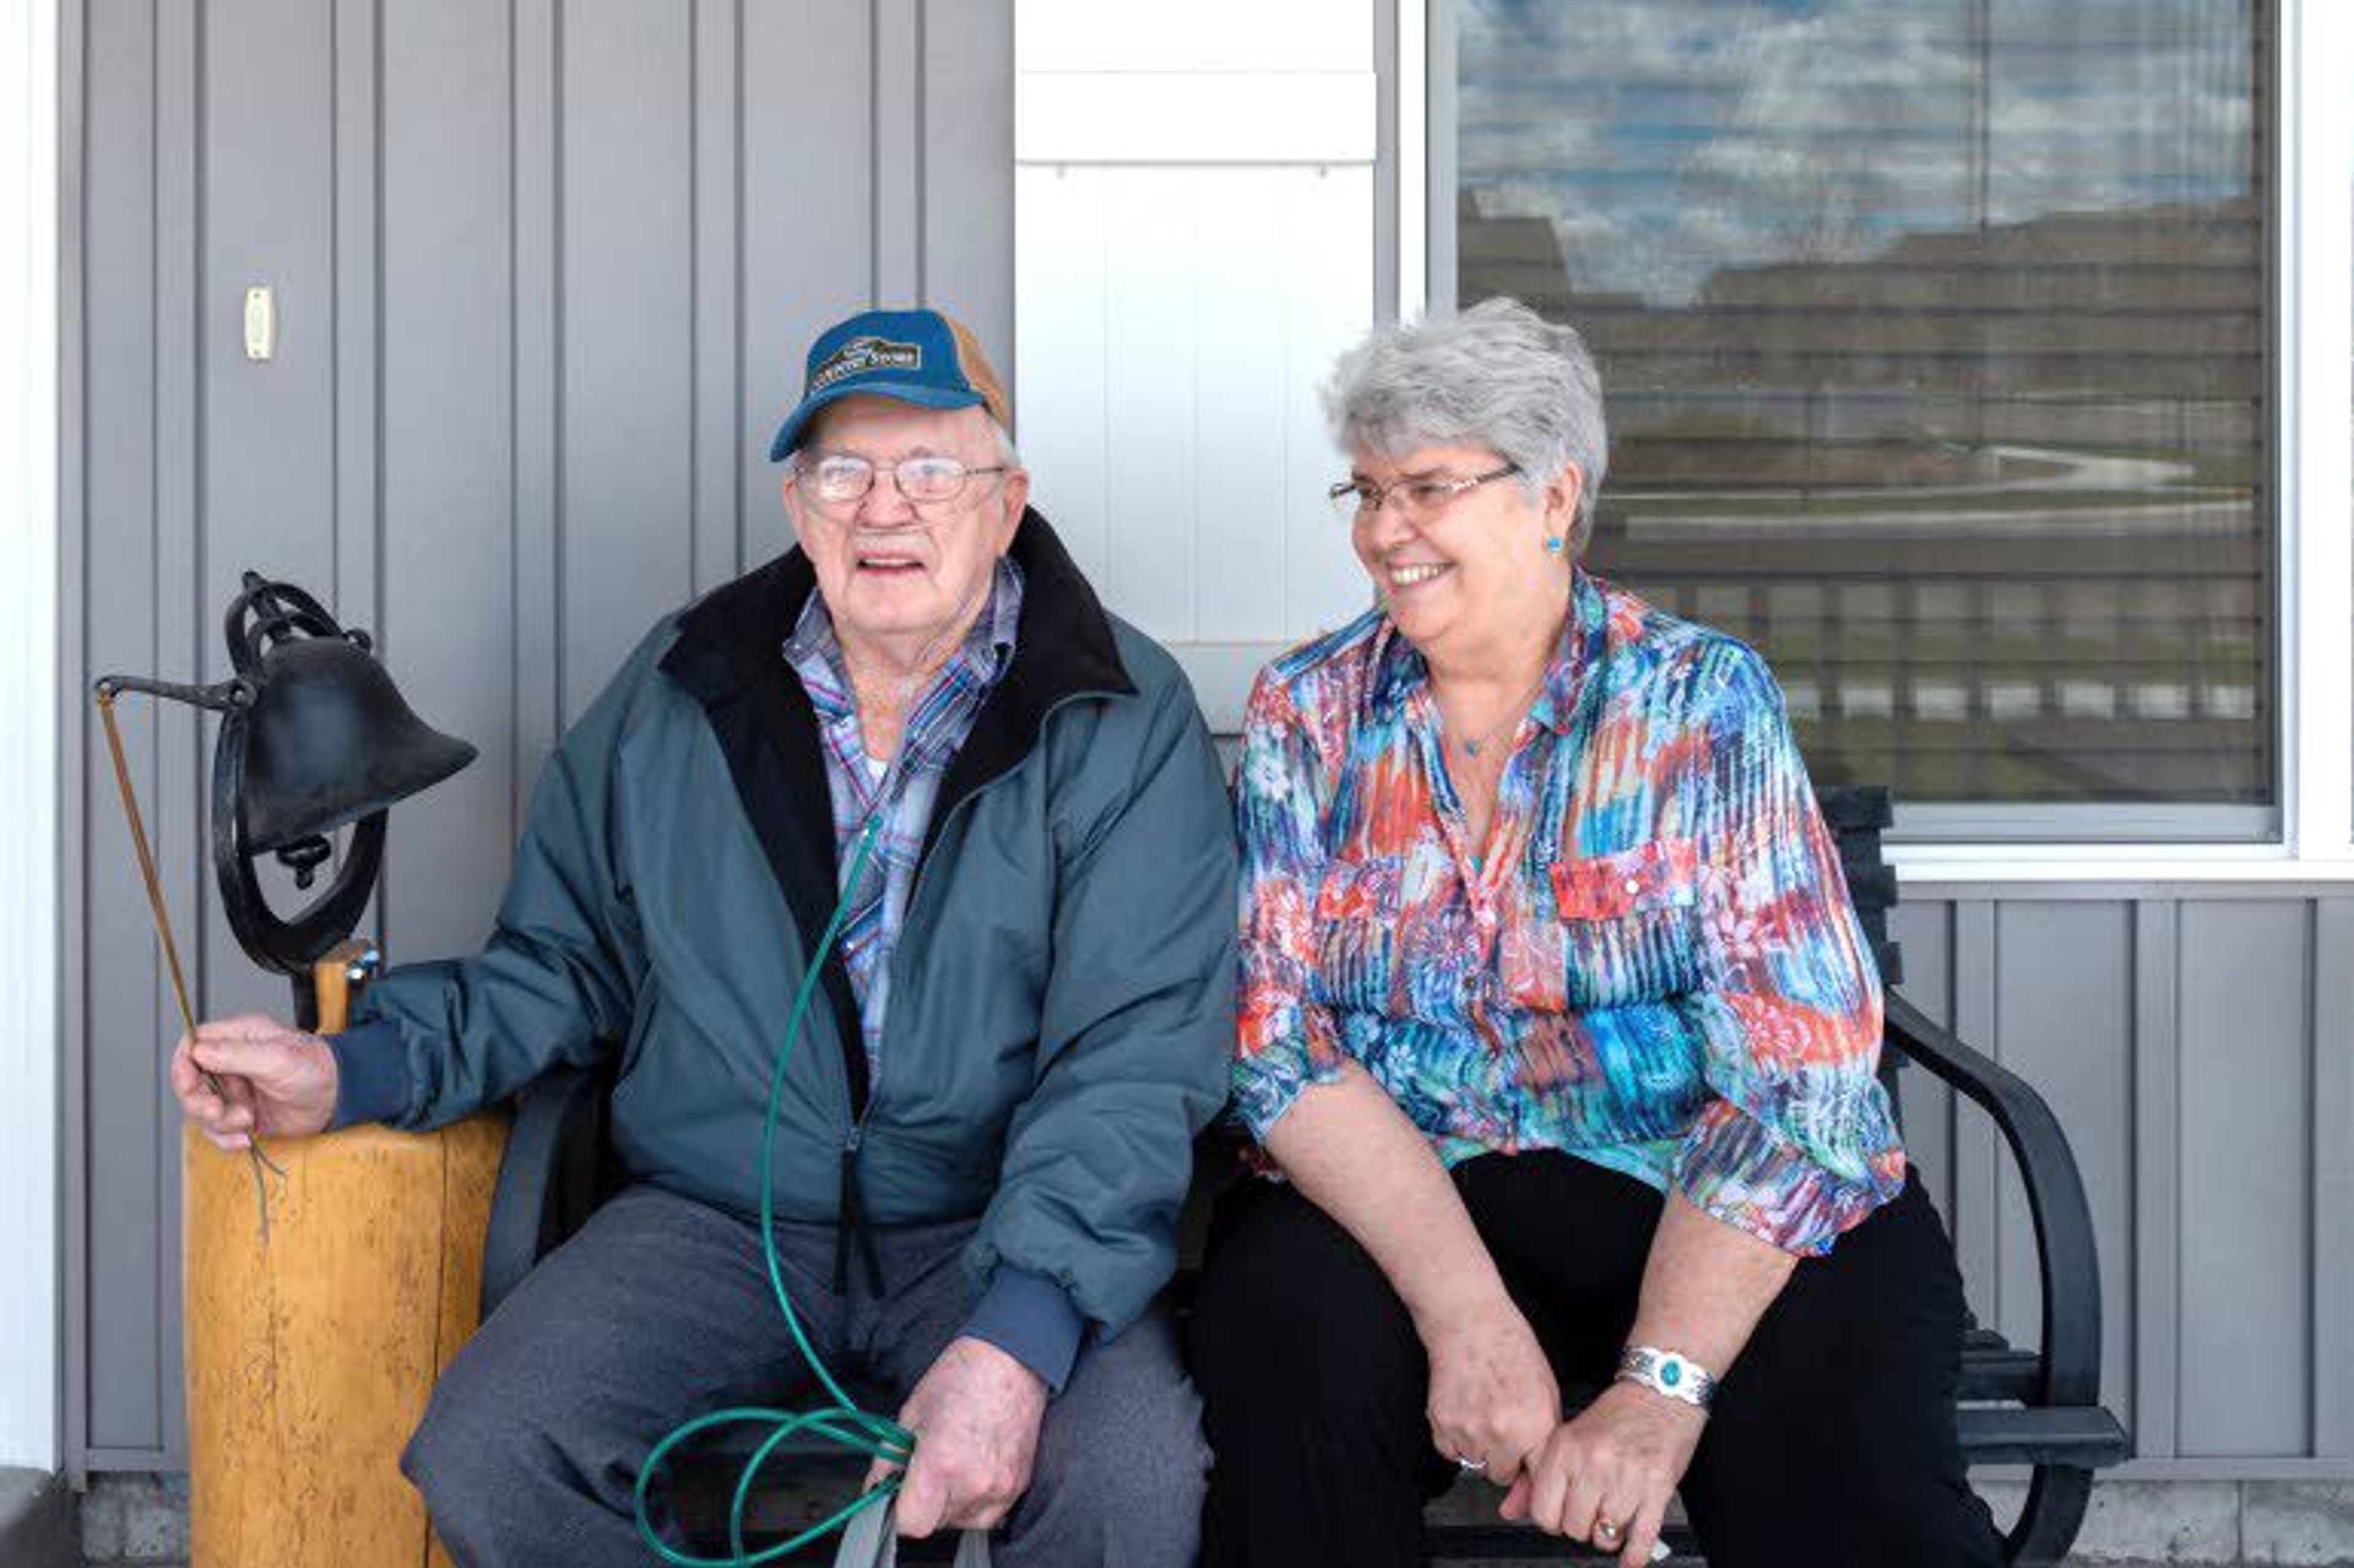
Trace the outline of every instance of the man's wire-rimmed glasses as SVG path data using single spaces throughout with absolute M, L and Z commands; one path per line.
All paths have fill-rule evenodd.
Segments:
M 970 466 L 953 456 L 917 455 L 890 465 L 878 465 L 861 456 L 832 452 L 809 460 L 797 460 L 791 480 L 811 503 L 830 509 L 846 508 L 864 500 L 882 473 L 888 473 L 905 499 L 917 507 L 940 507 L 958 501 L 976 476 L 1007 472 L 1010 465 Z

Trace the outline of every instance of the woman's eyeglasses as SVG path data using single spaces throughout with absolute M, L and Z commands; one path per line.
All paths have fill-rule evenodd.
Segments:
M 1509 462 L 1492 471 L 1468 477 L 1409 479 L 1385 486 L 1357 478 L 1331 485 L 1328 496 L 1337 514 L 1346 521 L 1371 521 L 1386 503 L 1394 502 L 1401 516 L 1409 523 L 1419 523 L 1432 517 L 1458 496 L 1483 484 L 1522 472 L 1517 464 Z

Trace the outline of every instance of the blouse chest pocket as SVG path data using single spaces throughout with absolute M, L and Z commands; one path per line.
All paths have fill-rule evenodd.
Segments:
M 1560 941 L 1564 999 L 1570 1009 L 1588 1010 L 1663 1000 L 1690 992 L 1701 983 L 1701 875 L 1696 848 L 1689 839 L 1660 839 L 1606 855 L 1558 861 L 1547 868 Z

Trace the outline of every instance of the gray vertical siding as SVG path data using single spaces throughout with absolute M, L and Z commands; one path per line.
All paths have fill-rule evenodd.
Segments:
M 2037 1086 L 2068 1129 L 2103 1246 L 2099 1261 L 2104 1299 L 2125 1304 L 2131 1298 L 2130 1156 L 2131 909 L 2117 902 L 2022 899 L 1994 905 L 1994 1024 L 1985 1034 L 2002 1060 Z M 1994 1323 L 2015 1340 L 2034 1340 L 2042 1306 L 2024 1191 L 2006 1161 L 1999 1178 L 1999 1206 L 1988 1218 L 1995 1230 Z M 2112 1332 L 2104 1343 L 2103 1383 L 2111 1407 L 2130 1428 L 2134 1420 L 2129 1333 Z M 1993 1140 L 1981 1135 L 1967 1146 L 1991 1151 Z
M 514 514 L 515 339 L 510 292 L 514 249 L 510 228 L 512 39 L 504 10 L 462 0 L 403 0 L 376 16 L 351 5 L 354 29 L 380 28 L 380 62 L 353 112 L 378 115 L 383 138 L 372 143 L 366 119 L 350 126 L 359 178 L 376 199 L 355 214 L 355 242 L 375 277 L 354 282 L 357 355 L 367 374 L 352 409 L 356 513 L 350 523 L 350 605 L 367 605 L 409 700 L 432 721 L 482 746 L 479 762 L 396 815 L 381 917 L 404 951 L 449 952 L 480 937 L 484 911 L 462 906 L 452 894 L 481 890 L 483 867 L 499 865 L 509 849 L 510 801 L 531 764 L 512 745 L 516 529 Z
M 2180 1356 L 2177 1447 L 2185 1457 L 2221 1457 L 2294 1452 L 2309 1438 L 2312 1391 L 2308 1282 L 2315 1264 L 2306 1224 L 2309 1088 L 2307 1018 L 2312 1007 L 2312 906 L 2266 900 L 2243 904 L 2185 905 L 2180 913 L 2181 948 L 2215 959 L 2186 967 L 2179 991 L 2181 1013 L 2178 1135 L 2172 1152 L 2180 1175 L 2179 1303 Z
M 2307 1134 L 2313 1150 L 2309 1242 L 2315 1262 L 2312 1277 L 2314 1389 L 2313 1446 L 2317 1453 L 2354 1457 L 2354 897 L 2322 898 L 2314 905 L 2316 978 L 2312 1025 L 2314 1044 Z
M 69 35 L 81 39 L 77 388 L 67 664 L 78 689 L 104 670 L 220 675 L 217 616 L 249 564 L 324 589 L 345 618 L 373 629 L 419 710 L 482 747 L 472 769 L 398 812 L 378 927 L 397 959 L 463 949 L 481 936 L 539 760 L 657 613 L 772 555 L 785 541 L 765 440 L 798 380 L 797 349 L 824 323 L 866 302 L 921 297 L 961 310 L 1011 375 L 1013 165 L 1011 0 L 677 1 L 213 0 L 189 6 L 82 0 Z M 1896 915 L 1914 1000 L 2043 1086 L 2074 1138 L 2103 1242 L 2109 1398 L 2134 1426 L 2146 1475 L 2354 1475 L 2354 900 L 2300 889 L 1922 889 Z M 69 1457 L 78 1469 L 173 1467 L 179 1454 L 176 1137 L 158 1065 L 176 1024 L 94 725 L 85 725 L 68 785 L 67 906 L 81 946 L 68 955 Z M 2023 1205 L 1985 1120 L 1917 1072 L 1904 1086 L 1909 1145 L 1954 1233 L 1977 1311 L 2024 1340 L 2036 1332 L 2035 1278 Z M 205 1011 L 281 1003 L 213 916 L 201 813 L 209 729 L 184 710 L 126 705 L 127 738 Z M 243 362 L 239 304 L 249 281 L 279 290 L 281 355 L 268 367 Z
M 2103 1393 L 2136 1436 L 2135 1473 L 2149 1476 L 2290 1478 L 2354 1475 L 2354 901 L 2300 889 L 2153 887 L 2110 890 L 2082 886 L 1915 893 L 1894 915 L 1911 998 L 2039 1086 L 2070 1132 L 2100 1237 L 2105 1323 Z M 1917 1070 L 1903 1075 L 1907 1146 L 1952 1228 L 1979 1317 L 2024 1344 L 2035 1341 L 2040 1306 L 2029 1216 L 1989 1122 Z
M 766 439 L 799 385 L 799 352 L 817 327 L 860 305 L 922 299 L 957 308 L 1010 369 L 1013 332 L 1013 29 L 1011 0 L 207 0 L 187 6 L 88 0 L 76 8 L 81 140 L 76 481 L 66 665 L 76 691 L 107 670 L 221 678 L 217 618 L 247 566 L 300 581 L 374 633 L 418 710 L 482 748 L 472 769 L 397 812 L 376 927 L 397 959 L 462 950 L 480 938 L 539 761 L 653 618 L 777 552 L 785 540 Z M 69 1457 L 77 1469 L 174 1467 L 180 1460 L 177 1134 L 159 1066 L 177 1026 L 94 721 L 69 748 L 72 842 L 65 859 L 81 943 L 69 954 Z M 215 908 L 202 841 L 210 724 L 134 698 L 123 706 L 127 740 L 202 1012 L 283 1007 L 283 988 L 245 961 Z M 281 335 L 273 364 L 245 362 L 240 313 L 248 283 L 276 290 Z

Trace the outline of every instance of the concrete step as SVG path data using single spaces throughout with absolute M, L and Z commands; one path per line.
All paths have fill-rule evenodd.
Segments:
M 2091 1511 L 2070 1563 L 2075 1568 L 2133 1568 L 2263 1564 L 2269 1568 L 2348 1568 L 2354 1563 L 2354 1482 L 2109 1481 L 2095 1486 Z M 44 1486 L 27 1473 L 0 1471 L 0 1565 L 13 1568 L 187 1568 L 186 1478 L 116 1475 L 96 1477 L 89 1495 L 74 1500 L 58 1485 Z M 2001 1523 L 2015 1515 L 2024 1491 L 2021 1482 L 1987 1478 L 1978 1485 Z M 1465 1522 L 1479 1520 L 1480 1493 L 1468 1487 L 1437 1505 L 1438 1518 Z M 33 1555 L 34 1520 L 51 1531 L 61 1514 L 67 1529 L 63 1547 L 43 1546 L 50 1556 Z M 1446 1568 L 1517 1568 L 1532 1560 L 1500 1554 L 1494 1557 L 1445 1560 Z M 80 1501 L 79 1558 L 72 1526 L 75 1501 Z
M 72 1498 L 65 1478 L 50 1471 L 0 1467 L 0 1563 L 9 1568 L 72 1568 L 76 1561 Z

